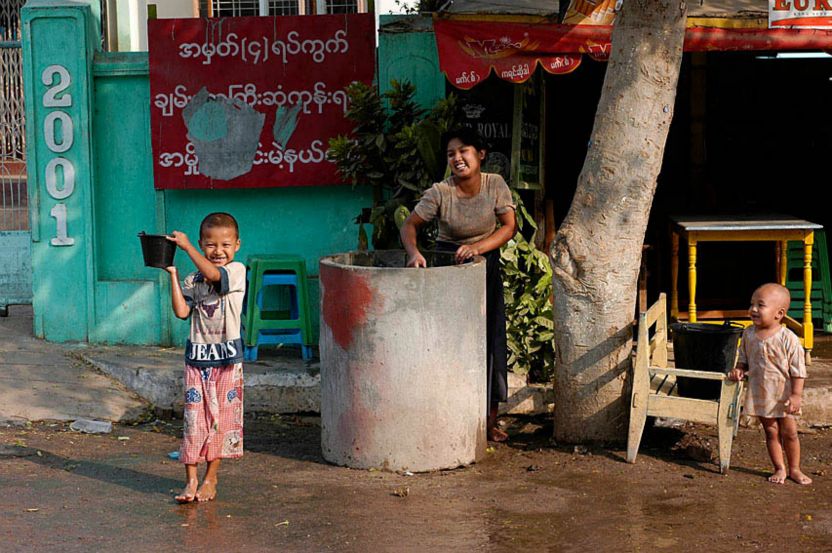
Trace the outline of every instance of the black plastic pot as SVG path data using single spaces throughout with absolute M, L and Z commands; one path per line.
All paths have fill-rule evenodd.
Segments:
M 145 266 L 159 268 L 163 269 L 174 264 L 174 258 L 176 250 L 176 244 L 168 240 L 165 235 L 153 235 L 142 232 L 138 234 L 141 244 L 144 261 Z
M 671 324 L 675 363 L 677 368 L 728 373 L 734 367 L 739 340 L 744 327 L 736 323 L 727 322 L 723 325 L 694 323 L 675 323 Z M 678 378 L 677 382 L 679 395 L 699 399 L 719 399 L 720 383 L 715 381 L 703 381 L 698 379 Z

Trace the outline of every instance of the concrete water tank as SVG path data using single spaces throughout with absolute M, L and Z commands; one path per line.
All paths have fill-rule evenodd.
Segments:
M 345 253 L 323 258 L 320 262 L 321 303 L 321 330 L 320 337 L 322 442 L 323 456 L 328 462 L 355 468 L 379 468 L 398 471 L 425 471 L 452 468 L 478 461 L 486 449 L 486 374 L 485 261 L 481 258 L 457 266 L 449 254 L 426 255 L 429 268 L 405 268 L 406 254 L 401 250 L 384 251 Z

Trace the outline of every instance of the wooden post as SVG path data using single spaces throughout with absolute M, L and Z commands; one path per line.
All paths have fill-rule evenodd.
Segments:
M 697 244 L 695 236 L 689 235 L 688 240 L 688 261 L 689 265 L 688 272 L 689 283 L 688 281 L 689 297 L 689 309 L 688 320 L 693 323 L 697 321 L 695 299 L 697 279 L 696 272 Z

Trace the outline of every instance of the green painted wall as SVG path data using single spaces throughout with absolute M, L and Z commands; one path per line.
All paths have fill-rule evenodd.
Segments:
M 93 132 L 96 182 L 94 187 L 95 281 L 95 317 L 90 323 L 90 342 L 151 344 L 170 343 L 168 304 L 160 296 L 168 290 L 161 270 L 143 267 L 138 232 L 156 233 L 164 231 L 162 223 L 156 216 L 157 193 L 152 187 L 152 159 L 150 154 L 149 115 L 150 96 L 149 92 L 147 55 L 123 53 L 103 55 L 99 53 L 94 60 Z
M 439 100 L 445 97 L 445 76 L 440 72 L 437 48 L 430 16 L 381 15 L 379 20 L 380 28 L 378 38 L 378 79 L 380 90 L 383 94 L 389 89 L 391 80 L 408 81 L 416 85 L 415 99 L 422 107 L 430 108 Z
M 324 255 L 355 249 L 357 244 L 357 226 L 352 222 L 363 207 L 372 205 L 370 190 L 354 191 L 348 186 L 312 187 L 225 190 L 221 191 L 169 191 L 165 193 L 165 208 L 168 231 L 181 230 L 194 237 L 198 235 L 198 226 L 205 214 L 219 210 L 228 211 L 238 219 L 241 235 L 241 248 L 237 257 L 243 261 L 248 255 L 260 253 L 291 253 L 303 256 L 307 262 L 308 280 L 316 340 L 319 323 L 318 259 Z M 188 257 L 178 252 L 176 262 L 182 271 L 193 269 Z M 186 324 L 176 320 L 175 337 L 183 338 L 186 330 Z
M 166 272 L 143 267 L 138 232 L 184 231 L 195 239 L 202 216 L 212 211 L 230 211 L 240 222 L 242 246 L 238 259 L 253 253 L 297 253 L 307 260 L 310 296 L 317 331 L 319 297 L 317 260 L 320 256 L 355 248 L 357 228 L 352 221 L 362 208 L 371 206 L 371 191 L 341 186 L 157 192 L 153 187 L 150 136 L 150 97 L 146 53 L 96 53 L 95 18 L 89 7 L 68 1 L 31 0 L 24 10 L 24 44 L 27 114 L 28 124 L 30 201 L 33 232 L 33 278 L 36 334 L 52 341 L 83 341 L 137 344 L 181 344 L 188 326 L 171 314 Z M 72 246 L 53 246 L 49 240 L 55 233 L 55 220 L 48 214 L 58 201 L 47 194 L 44 177 L 46 165 L 56 154 L 45 145 L 40 130 L 50 110 L 65 109 L 74 122 L 73 148 L 61 154 L 73 163 L 76 173 L 75 191 L 61 202 L 67 205 L 69 234 L 75 241 Z M 40 101 L 47 87 L 41 84 L 41 72 L 51 64 L 64 64 L 72 77 L 73 106 L 45 109 Z M 194 269 L 187 257 L 180 251 L 175 262 L 184 274 Z

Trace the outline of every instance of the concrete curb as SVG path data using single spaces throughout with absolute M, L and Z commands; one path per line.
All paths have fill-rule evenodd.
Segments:
M 142 367 L 134 367 L 112 362 L 95 356 L 93 352 L 77 351 L 72 355 L 90 365 L 104 374 L 118 381 L 145 400 L 162 409 L 175 409 L 175 405 L 178 399 L 178 411 L 182 410 L 181 392 L 182 386 L 182 374 L 176 375 L 166 371 L 153 370 Z
M 245 388 L 245 410 L 272 413 L 293 413 L 320 412 L 320 374 L 316 365 L 305 366 L 301 360 L 280 360 L 276 362 L 257 362 L 246 365 Z M 140 358 L 134 356 L 120 355 L 118 351 L 108 350 L 86 350 L 74 352 L 76 357 L 119 382 L 147 401 L 162 409 L 181 413 L 183 409 L 182 391 L 183 379 L 180 356 L 176 355 L 173 363 L 168 359 L 161 360 L 156 357 Z
M 298 359 L 280 358 L 263 360 L 245 365 L 245 407 L 247 411 L 281 414 L 296 413 L 320 413 L 320 375 L 317 363 L 306 365 Z M 122 348 L 115 347 L 102 349 L 87 349 L 74 351 L 72 355 L 122 384 L 142 398 L 161 409 L 181 413 L 183 408 L 182 393 L 182 372 L 178 354 L 161 357 L 155 354 L 142 357 L 131 353 L 124 354 Z M 509 373 L 509 401 L 501 406 L 501 413 L 530 415 L 551 413 L 553 406 L 553 391 L 551 386 L 535 384 L 526 385 L 526 377 Z

